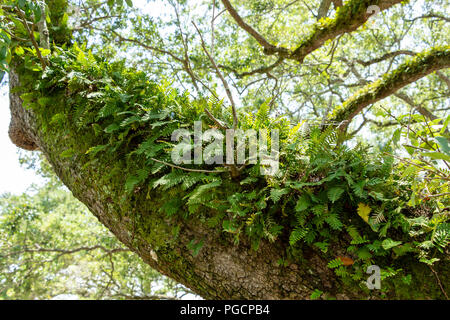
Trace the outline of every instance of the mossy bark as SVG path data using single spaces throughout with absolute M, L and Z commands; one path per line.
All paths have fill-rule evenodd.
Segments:
M 296 258 L 286 259 L 285 253 L 288 245 L 286 239 L 272 243 L 263 240 L 256 252 L 244 239 L 236 246 L 232 239 L 219 229 L 211 229 L 199 218 L 172 220 L 158 210 L 162 205 L 158 191 L 137 189 L 130 195 L 124 192 L 125 177 L 121 173 L 126 171 L 127 167 L 140 165 L 111 155 L 99 157 L 93 162 L 88 162 L 88 158 L 76 154 L 72 156 L 61 155 L 70 146 L 82 151 L 87 149 L 95 138 L 90 130 L 68 132 L 66 128 L 48 130 L 49 119 L 55 114 L 63 112 L 64 106 L 49 106 L 41 113 L 23 107 L 18 93 L 10 93 L 10 104 L 12 115 L 12 140 L 22 148 L 39 150 L 43 152 L 63 182 L 119 240 L 139 255 L 144 261 L 157 270 L 192 289 L 196 293 L 207 299 L 308 299 L 313 291 L 319 288 L 326 296 L 341 299 L 355 299 L 380 298 L 379 292 L 366 290 L 361 283 L 345 284 L 327 266 L 328 261 L 319 250 L 305 246 L 299 249 Z M 442 290 L 432 272 L 423 265 L 413 261 L 398 261 L 399 266 L 413 273 L 413 282 L 409 287 L 395 282 L 389 285 L 388 298 L 445 298 Z M 194 256 L 187 245 L 193 239 L 202 239 L 204 244 L 198 255 Z M 448 289 L 448 266 L 439 271 L 441 285 Z M 12 71 L 10 77 L 11 90 L 19 85 L 19 77 Z M 344 251 L 345 243 L 341 247 L 338 243 L 333 250 L 337 252 Z M 180 226 L 177 235 L 172 234 L 174 225 Z

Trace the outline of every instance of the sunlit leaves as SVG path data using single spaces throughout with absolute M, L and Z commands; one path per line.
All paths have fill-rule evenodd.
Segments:
M 360 217 L 366 222 L 368 223 L 369 219 L 369 215 L 372 210 L 369 206 L 363 203 L 359 203 L 358 205 L 357 212 Z

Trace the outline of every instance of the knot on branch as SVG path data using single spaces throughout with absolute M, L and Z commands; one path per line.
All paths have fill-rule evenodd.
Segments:
M 17 74 L 11 69 L 9 76 L 10 96 L 10 102 L 11 120 L 9 128 L 9 136 L 11 141 L 17 146 L 25 150 L 32 151 L 38 150 L 39 148 L 34 137 L 34 135 L 30 129 L 30 117 L 29 112 L 22 105 L 22 101 L 18 93 L 12 93 L 15 91 L 11 90 L 19 85 L 19 78 Z

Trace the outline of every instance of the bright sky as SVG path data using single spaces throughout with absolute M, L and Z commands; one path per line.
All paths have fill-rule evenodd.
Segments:
M 8 88 L 3 84 L 0 89 L 0 148 L 2 155 L 0 159 L 0 195 L 6 192 L 10 192 L 15 194 L 19 194 L 25 191 L 33 183 L 39 183 L 43 180 L 35 174 L 33 170 L 26 170 L 20 166 L 19 161 L 18 149 L 10 140 L 8 134 L 8 130 L 10 119 Z

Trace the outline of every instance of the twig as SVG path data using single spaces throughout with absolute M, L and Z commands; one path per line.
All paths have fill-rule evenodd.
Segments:
M 229 129 L 228 127 L 219 120 L 215 118 L 207 108 L 204 109 L 206 110 L 204 110 L 208 117 L 222 129 L 225 130 Z
M 41 18 L 39 22 L 37 23 L 38 29 L 40 36 L 40 46 L 45 49 L 50 49 L 49 31 L 47 26 L 46 19 L 47 16 L 46 11 L 46 5 L 44 1 L 39 1 L 39 5 L 41 12 Z
M 213 170 L 208 170 L 196 169 L 192 169 L 186 168 L 179 166 L 163 161 L 154 158 L 150 158 L 150 160 L 172 167 L 178 169 L 190 172 L 207 173 L 220 173 L 225 172 L 227 171 Z
M 429 267 L 435 276 L 439 286 L 442 292 L 446 298 L 448 301 L 449 299 L 449 298 L 443 287 L 441 282 L 436 271 L 430 266 Z
M 34 36 L 28 25 L 26 18 L 24 14 L 21 9 L 16 9 L 16 11 L 21 18 L 23 24 L 36 51 L 36 53 L 41 63 L 43 70 L 45 70 L 47 66 L 47 64 L 40 51 L 39 45 L 38 45 Z
M 239 26 L 253 37 L 264 49 L 265 54 L 269 55 L 277 53 L 283 56 L 286 56 L 290 54 L 289 50 L 285 48 L 275 46 L 271 44 L 260 34 L 243 20 L 228 0 L 222 0 L 222 2 L 229 13 Z
M 215 70 L 217 75 L 220 79 L 222 82 L 230 102 L 232 107 L 233 117 L 233 129 L 237 129 L 238 123 L 238 118 L 237 114 L 236 107 L 232 94 L 227 82 L 220 71 L 214 59 L 210 54 L 207 49 L 202 35 L 196 24 L 192 20 L 192 23 L 196 29 L 200 37 L 202 47 L 205 53 L 208 57 Z

